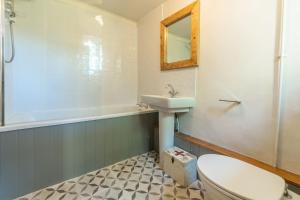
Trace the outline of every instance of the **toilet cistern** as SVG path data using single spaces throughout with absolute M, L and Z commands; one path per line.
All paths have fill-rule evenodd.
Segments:
M 164 164 L 163 163 L 162 155 L 164 151 L 174 146 L 174 127 L 175 113 L 189 112 L 190 108 L 195 107 L 196 103 L 195 98 L 191 97 L 175 97 L 178 94 L 173 87 L 168 86 L 171 89 L 169 93 L 172 93 L 174 97 L 168 97 L 164 96 L 156 95 L 141 95 L 141 101 L 146 104 L 150 105 L 150 107 L 159 111 L 159 149 L 160 161 L 160 165 Z

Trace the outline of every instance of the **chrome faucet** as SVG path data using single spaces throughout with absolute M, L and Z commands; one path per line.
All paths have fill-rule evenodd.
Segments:
M 180 93 L 174 89 L 173 85 L 169 84 L 167 84 L 166 88 L 169 88 L 169 92 L 168 93 L 170 94 L 171 98 L 173 98 L 178 94 Z

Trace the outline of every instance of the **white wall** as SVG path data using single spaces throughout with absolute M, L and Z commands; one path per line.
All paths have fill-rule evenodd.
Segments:
M 176 87 L 181 93 L 181 95 L 192 96 L 194 95 L 195 87 L 195 69 L 176 70 L 165 72 L 160 72 L 160 21 L 177 10 L 181 8 L 186 5 L 186 1 L 176 0 L 178 1 L 169 1 L 164 4 L 164 9 L 162 9 L 162 6 L 158 7 L 149 13 L 139 21 L 138 26 L 138 48 L 139 84 L 139 94 L 167 94 L 167 90 L 165 88 L 166 84 L 173 83 Z
M 295 173 L 300 174 L 300 83 L 299 79 L 300 75 L 300 59 L 299 55 L 300 49 L 300 41 L 299 37 L 300 33 L 300 20 L 299 22 L 300 14 L 300 4 L 299 0 L 287 0 L 286 3 L 286 23 L 285 46 L 285 53 L 288 55 L 284 63 L 284 74 L 283 72 L 284 80 L 283 95 L 282 116 L 282 120 L 280 132 L 280 138 L 279 161 L 280 167 L 286 169 Z
M 80 3 L 73 0 L 41 0 L 33 1 L 15 0 L 17 17 L 15 25 L 16 57 L 14 63 L 6 65 L 6 111 L 7 123 L 32 120 L 32 113 L 39 112 L 52 112 L 56 110 L 78 110 L 112 105 L 135 104 L 137 96 L 137 27 L 136 23 L 97 8 Z M 8 42 L 5 49 L 10 49 Z
M 164 87 L 166 83 L 172 83 L 182 96 L 196 96 L 199 105 L 189 113 L 181 116 L 181 131 L 190 135 L 241 153 L 271 164 L 274 160 L 275 135 L 272 130 L 273 85 L 276 32 L 276 18 L 277 6 L 275 0 L 254 0 L 250 1 L 230 0 L 201 0 L 200 16 L 200 66 L 196 69 L 186 69 L 161 72 L 159 59 L 159 24 L 162 19 L 175 12 L 184 6 L 192 2 L 192 0 L 167 0 L 164 4 L 154 10 L 141 19 L 138 25 L 138 41 L 139 53 L 138 57 L 139 73 L 139 94 L 166 94 L 167 90 Z M 239 99 L 243 102 L 241 106 L 235 106 L 217 101 L 222 98 L 227 99 Z

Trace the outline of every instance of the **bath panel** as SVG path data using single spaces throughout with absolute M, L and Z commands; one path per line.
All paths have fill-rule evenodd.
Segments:
M 34 191 L 86 173 L 134 156 L 140 154 L 153 150 L 154 130 L 157 125 L 158 116 L 157 113 L 143 114 L 91 121 L 28 129 L 5 132 L 0 133 L 0 200 L 11 199 Z

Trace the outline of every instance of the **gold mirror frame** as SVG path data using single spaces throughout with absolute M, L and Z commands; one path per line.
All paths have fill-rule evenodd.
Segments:
M 182 68 L 197 67 L 198 65 L 198 45 L 199 23 L 199 1 L 197 0 L 197 1 L 189 5 L 172 15 L 162 21 L 161 22 L 161 71 L 168 70 Z M 169 26 L 186 17 L 188 16 L 191 15 L 191 59 L 179 61 L 171 63 L 167 63 L 167 46 L 168 26 Z

